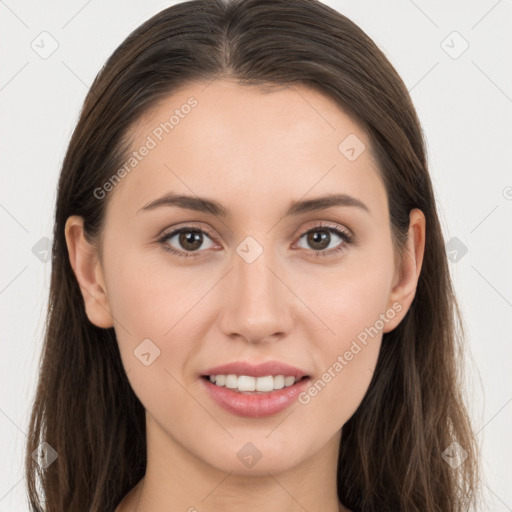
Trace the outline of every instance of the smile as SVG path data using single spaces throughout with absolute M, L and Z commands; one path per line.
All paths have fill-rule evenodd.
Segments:
M 224 386 L 235 391 L 244 392 L 260 392 L 265 393 L 291 386 L 298 380 L 293 376 L 278 375 L 274 376 L 270 375 L 266 376 L 258 377 L 243 375 L 238 376 L 233 374 L 229 374 L 227 375 L 213 375 L 209 376 L 210 382 L 214 383 L 218 386 L 222 387 Z
M 218 375 L 218 376 L 203 376 L 200 380 L 204 385 L 209 396 L 218 405 L 234 415 L 251 418 L 265 417 L 277 414 L 292 405 L 309 384 L 310 378 L 306 376 L 295 382 L 295 377 L 273 376 L 258 377 L 227 375 Z M 260 391 L 256 389 L 258 379 L 268 390 L 272 384 L 272 389 L 267 391 Z M 255 390 L 246 391 L 243 389 L 249 387 L 252 389 L 254 383 Z M 210 382 L 213 377 L 218 382 Z M 283 382 L 288 378 L 288 386 Z M 235 386 L 231 389 L 226 383 Z M 275 389 L 276 384 L 278 388 L 283 383 L 283 387 Z M 220 383 L 224 380 L 224 385 Z

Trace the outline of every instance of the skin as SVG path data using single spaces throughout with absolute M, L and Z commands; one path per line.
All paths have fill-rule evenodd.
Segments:
M 70 261 L 82 291 L 88 319 L 100 328 L 114 327 L 130 383 L 146 410 L 148 461 L 145 478 L 127 495 L 115 512 L 184 510 L 201 510 L 289 512 L 309 510 L 346 511 L 338 502 L 335 473 L 342 426 L 354 413 L 367 391 L 377 360 L 383 332 L 392 331 L 404 317 L 414 297 L 424 252 L 425 218 L 420 210 L 411 210 L 409 240 L 402 261 L 394 258 L 386 194 L 366 131 L 332 101 L 306 86 L 285 87 L 269 92 L 218 79 L 209 85 L 193 83 L 172 94 L 144 116 L 132 129 L 134 151 L 143 144 L 150 132 L 193 95 L 199 103 L 110 193 L 101 246 L 85 241 L 81 217 L 69 217 L 65 230 Z M 323 389 L 305 405 L 297 402 L 283 412 L 266 418 L 241 418 L 224 410 L 211 400 L 198 376 L 204 370 L 226 362 L 280 360 L 305 370 L 315 381 L 347 351 L 358 335 L 395 304 L 402 308 Z M 170 191 L 217 200 L 232 213 L 225 220 L 212 214 L 166 206 L 137 213 L 143 206 Z M 353 206 L 338 206 L 293 217 L 282 217 L 290 202 L 334 193 L 346 193 L 365 203 L 370 212 Z M 167 252 L 156 240 L 162 232 L 189 226 L 210 230 L 196 252 L 180 243 L 178 235 L 164 242 L 178 250 L 200 255 L 186 259 Z M 356 242 L 329 256 L 314 257 L 346 243 L 331 231 L 331 241 L 320 249 L 304 236 L 318 221 L 350 231 Z M 162 351 L 150 366 L 144 366 L 134 355 L 135 348 L 147 337 Z M 248 235 L 254 238 L 264 251 L 254 262 L 248 264 L 235 250 Z M 367 148 L 352 162 L 337 147 L 348 134 L 355 134 Z M 237 452 L 250 441 L 263 455 L 251 469 L 237 459 Z

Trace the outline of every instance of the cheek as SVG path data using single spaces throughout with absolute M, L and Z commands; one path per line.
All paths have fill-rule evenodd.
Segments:
M 381 335 L 374 338 L 369 344 L 365 346 L 357 342 L 353 344 L 349 343 L 350 348 L 333 353 L 323 373 L 313 380 L 310 387 L 303 393 L 299 400 L 308 411 L 308 415 L 315 418 L 318 425 L 330 425 L 334 431 L 340 428 L 348 421 L 358 408 L 366 393 L 370 384 L 380 349 Z
M 162 338 L 188 311 L 192 310 L 206 292 L 205 285 L 211 282 L 211 278 L 205 279 L 204 273 L 200 272 L 181 271 L 170 264 L 165 257 L 139 254 L 134 249 L 131 254 L 126 252 L 122 260 L 113 265 L 108 277 L 109 302 L 114 316 L 119 323 L 124 325 L 133 336 Z
M 107 285 L 109 292 L 109 302 L 116 321 L 115 329 L 122 361 L 133 391 L 149 412 L 160 411 L 157 413 L 165 417 L 167 409 L 161 404 L 167 400 L 173 404 L 173 410 L 187 407 L 190 403 L 190 397 L 179 384 L 183 379 L 177 370 L 186 366 L 190 345 L 180 333 L 194 313 L 194 307 L 204 293 L 197 287 L 200 285 L 178 271 L 170 272 L 164 258 L 157 259 L 130 252 L 127 250 L 124 257 L 116 263 L 112 262 L 108 276 Z
M 390 295 L 394 269 L 392 250 L 377 250 L 377 258 L 372 254 L 353 253 L 344 261 L 340 262 L 339 266 L 333 266 L 331 270 L 318 269 L 313 272 L 303 272 L 308 277 L 297 282 L 297 294 L 303 297 L 307 297 L 307 302 L 323 323 L 325 328 L 325 335 L 329 340 L 328 345 L 339 350 L 346 348 L 346 343 L 377 323 L 378 330 L 382 330 L 380 315 L 386 312 Z
M 325 321 L 331 330 L 324 330 L 324 335 L 316 339 L 317 349 L 321 356 L 321 364 L 317 365 L 320 373 L 312 382 L 310 387 L 303 395 L 301 403 L 310 409 L 311 416 L 316 418 L 319 424 L 330 425 L 334 428 L 340 428 L 353 414 L 360 404 L 371 382 L 379 354 L 382 337 L 381 317 L 386 303 L 383 283 L 373 280 L 367 275 L 364 281 L 359 280 L 357 285 L 345 282 L 345 289 L 324 298 L 331 299 L 323 310 Z
M 318 278 L 316 283 L 322 283 L 321 289 L 312 287 L 302 292 L 311 299 L 310 305 L 321 318 L 326 327 L 321 338 L 316 338 L 317 347 L 322 356 L 321 373 L 302 397 L 302 404 L 311 408 L 311 414 L 327 424 L 343 425 L 352 415 L 360 404 L 372 379 L 379 354 L 383 327 L 395 317 L 395 311 L 387 309 L 394 268 L 392 249 L 380 251 L 374 261 L 363 256 L 351 265 L 342 266 L 327 280 Z
M 122 260 L 110 262 L 107 284 L 109 292 L 109 303 L 116 321 L 115 329 L 123 364 L 134 389 L 141 400 L 149 405 L 158 388 L 164 394 L 179 393 L 179 387 L 173 390 L 170 375 L 187 370 L 191 355 L 201 348 L 200 336 L 197 332 L 205 322 L 205 309 L 208 305 L 208 293 L 218 278 L 213 276 L 212 271 L 205 268 L 196 271 L 189 269 L 185 271 L 171 265 L 164 255 L 149 255 L 126 249 Z M 176 374 L 178 381 L 183 380 Z M 150 356 L 141 356 L 149 352 Z

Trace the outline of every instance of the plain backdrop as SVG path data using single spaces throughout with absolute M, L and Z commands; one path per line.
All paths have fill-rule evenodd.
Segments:
M 411 93 L 425 133 L 431 172 L 446 240 L 450 264 L 467 331 L 467 388 L 475 429 L 482 450 L 484 507 L 480 510 L 496 512 L 512 511 L 512 324 L 512 0 L 450 1 L 433 0 L 357 1 L 330 1 L 325 2 L 350 18 L 371 36 L 397 69 Z M 23 453 L 30 408 L 35 389 L 47 302 L 50 268 L 45 251 L 51 238 L 56 185 L 65 150 L 87 90 L 106 59 L 133 29 L 157 12 L 173 3 L 161 0 L 143 1 L 56 0 L 51 2 L 0 0 L 0 42 L 2 62 L 0 69 L 1 190 L 0 195 L 1 256 L 0 275 L 1 376 L 0 397 L 0 512 L 20 512 L 28 510 L 23 472 Z

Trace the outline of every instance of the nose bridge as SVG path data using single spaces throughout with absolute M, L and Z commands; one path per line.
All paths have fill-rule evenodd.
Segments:
M 233 268 L 227 292 L 230 296 L 226 302 L 226 306 L 223 315 L 223 329 L 228 335 L 238 334 L 244 337 L 249 341 L 256 342 L 278 333 L 280 334 L 288 330 L 290 326 L 290 313 L 287 306 L 288 300 L 286 287 L 277 277 L 279 264 L 271 247 L 264 247 L 252 237 L 248 237 L 237 246 L 233 264 Z
M 252 261 L 245 260 L 242 256 L 239 256 L 234 265 L 235 277 L 237 290 L 244 296 L 251 299 L 251 301 L 262 299 L 266 302 L 274 300 L 275 288 L 275 275 L 268 269 L 272 267 L 272 263 L 273 259 L 269 249 L 263 252 Z

